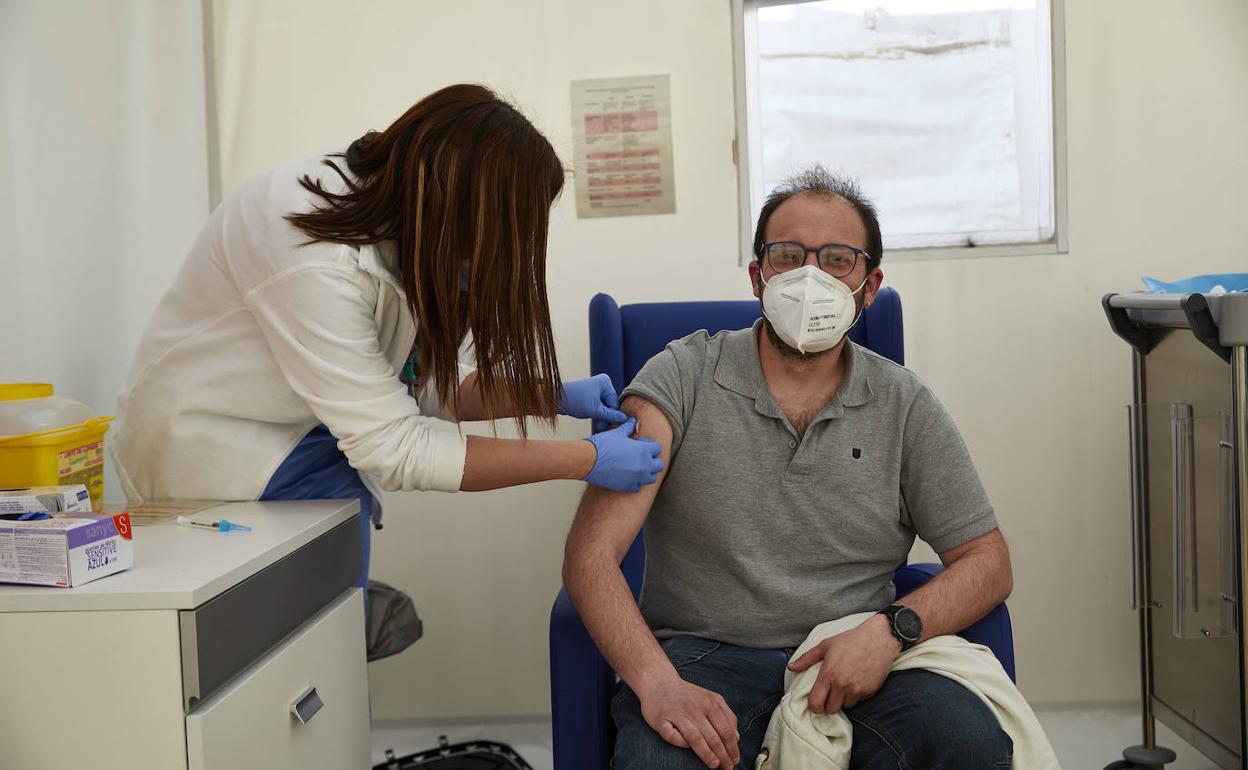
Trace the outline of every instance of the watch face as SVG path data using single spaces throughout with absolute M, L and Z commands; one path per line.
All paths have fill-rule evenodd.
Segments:
M 910 641 L 916 641 L 920 638 L 922 631 L 922 625 L 918 615 L 912 609 L 905 607 L 901 607 L 896 613 L 894 617 L 894 627 L 901 636 Z

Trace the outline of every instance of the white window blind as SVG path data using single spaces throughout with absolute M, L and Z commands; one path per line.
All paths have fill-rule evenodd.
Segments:
M 1055 226 L 1050 12 L 1048 0 L 886 0 L 882 3 L 841 0 L 774 4 L 747 0 L 744 6 L 744 58 L 751 222 L 755 221 L 767 191 L 785 177 L 816 163 L 857 178 L 879 209 L 885 247 L 891 249 L 1047 242 L 1054 238 Z

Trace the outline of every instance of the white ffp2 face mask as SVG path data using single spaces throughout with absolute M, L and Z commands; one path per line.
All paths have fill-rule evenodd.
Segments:
M 852 292 L 845 284 L 813 265 L 805 265 L 796 269 L 776 275 L 769 281 L 763 280 L 762 305 L 764 314 L 780 338 L 787 344 L 803 353 L 815 353 L 825 351 L 837 345 L 858 319 L 855 296 L 865 285 L 866 279 Z

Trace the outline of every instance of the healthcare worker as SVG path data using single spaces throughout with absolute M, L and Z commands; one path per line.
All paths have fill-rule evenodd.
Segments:
M 546 289 L 546 250 L 550 209 L 564 186 L 565 170 L 545 137 L 521 113 L 480 85 L 455 85 L 426 96 L 382 132 L 369 131 L 341 153 L 291 161 L 247 182 L 212 213 L 146 329 L 129 382 L 120 400 L 121 426 L 113 444 L 115 466 L 128 498 L 244 500 L 359 498 L 366 576 L 370 520 L 380 523 L 379 490 L 486 490 L 552 479 L 580 479 L 615 490 L 636 491 L 662 469 L 657 443 L 630 438 L 634 427 L 618 409 L 617 394 L 606 375 L 562 384 L 557 366 Z M 536 440 L 463 436 L 455 421 L 511 417 L 537 416 L 553 422 L 557 413 L 622 425 L 580 441 Z

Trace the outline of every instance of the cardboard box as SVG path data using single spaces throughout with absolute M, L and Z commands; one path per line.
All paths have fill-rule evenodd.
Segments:
M 14 489 L 0 489 L 0 514 L 46 513 L 51 514 L 59 512 L 88 512 L 92 510 L 90 497 L 85 485 L 79 485 L 35 487 Z
M 55 518 L 36 521 L 16 521 L 0 520 L 0 582 L 50 586 L 74 587 L 133 567 L 133 545 L 131 524 L 127 513 L 105 514 L 82 514 L 62 514 Z

